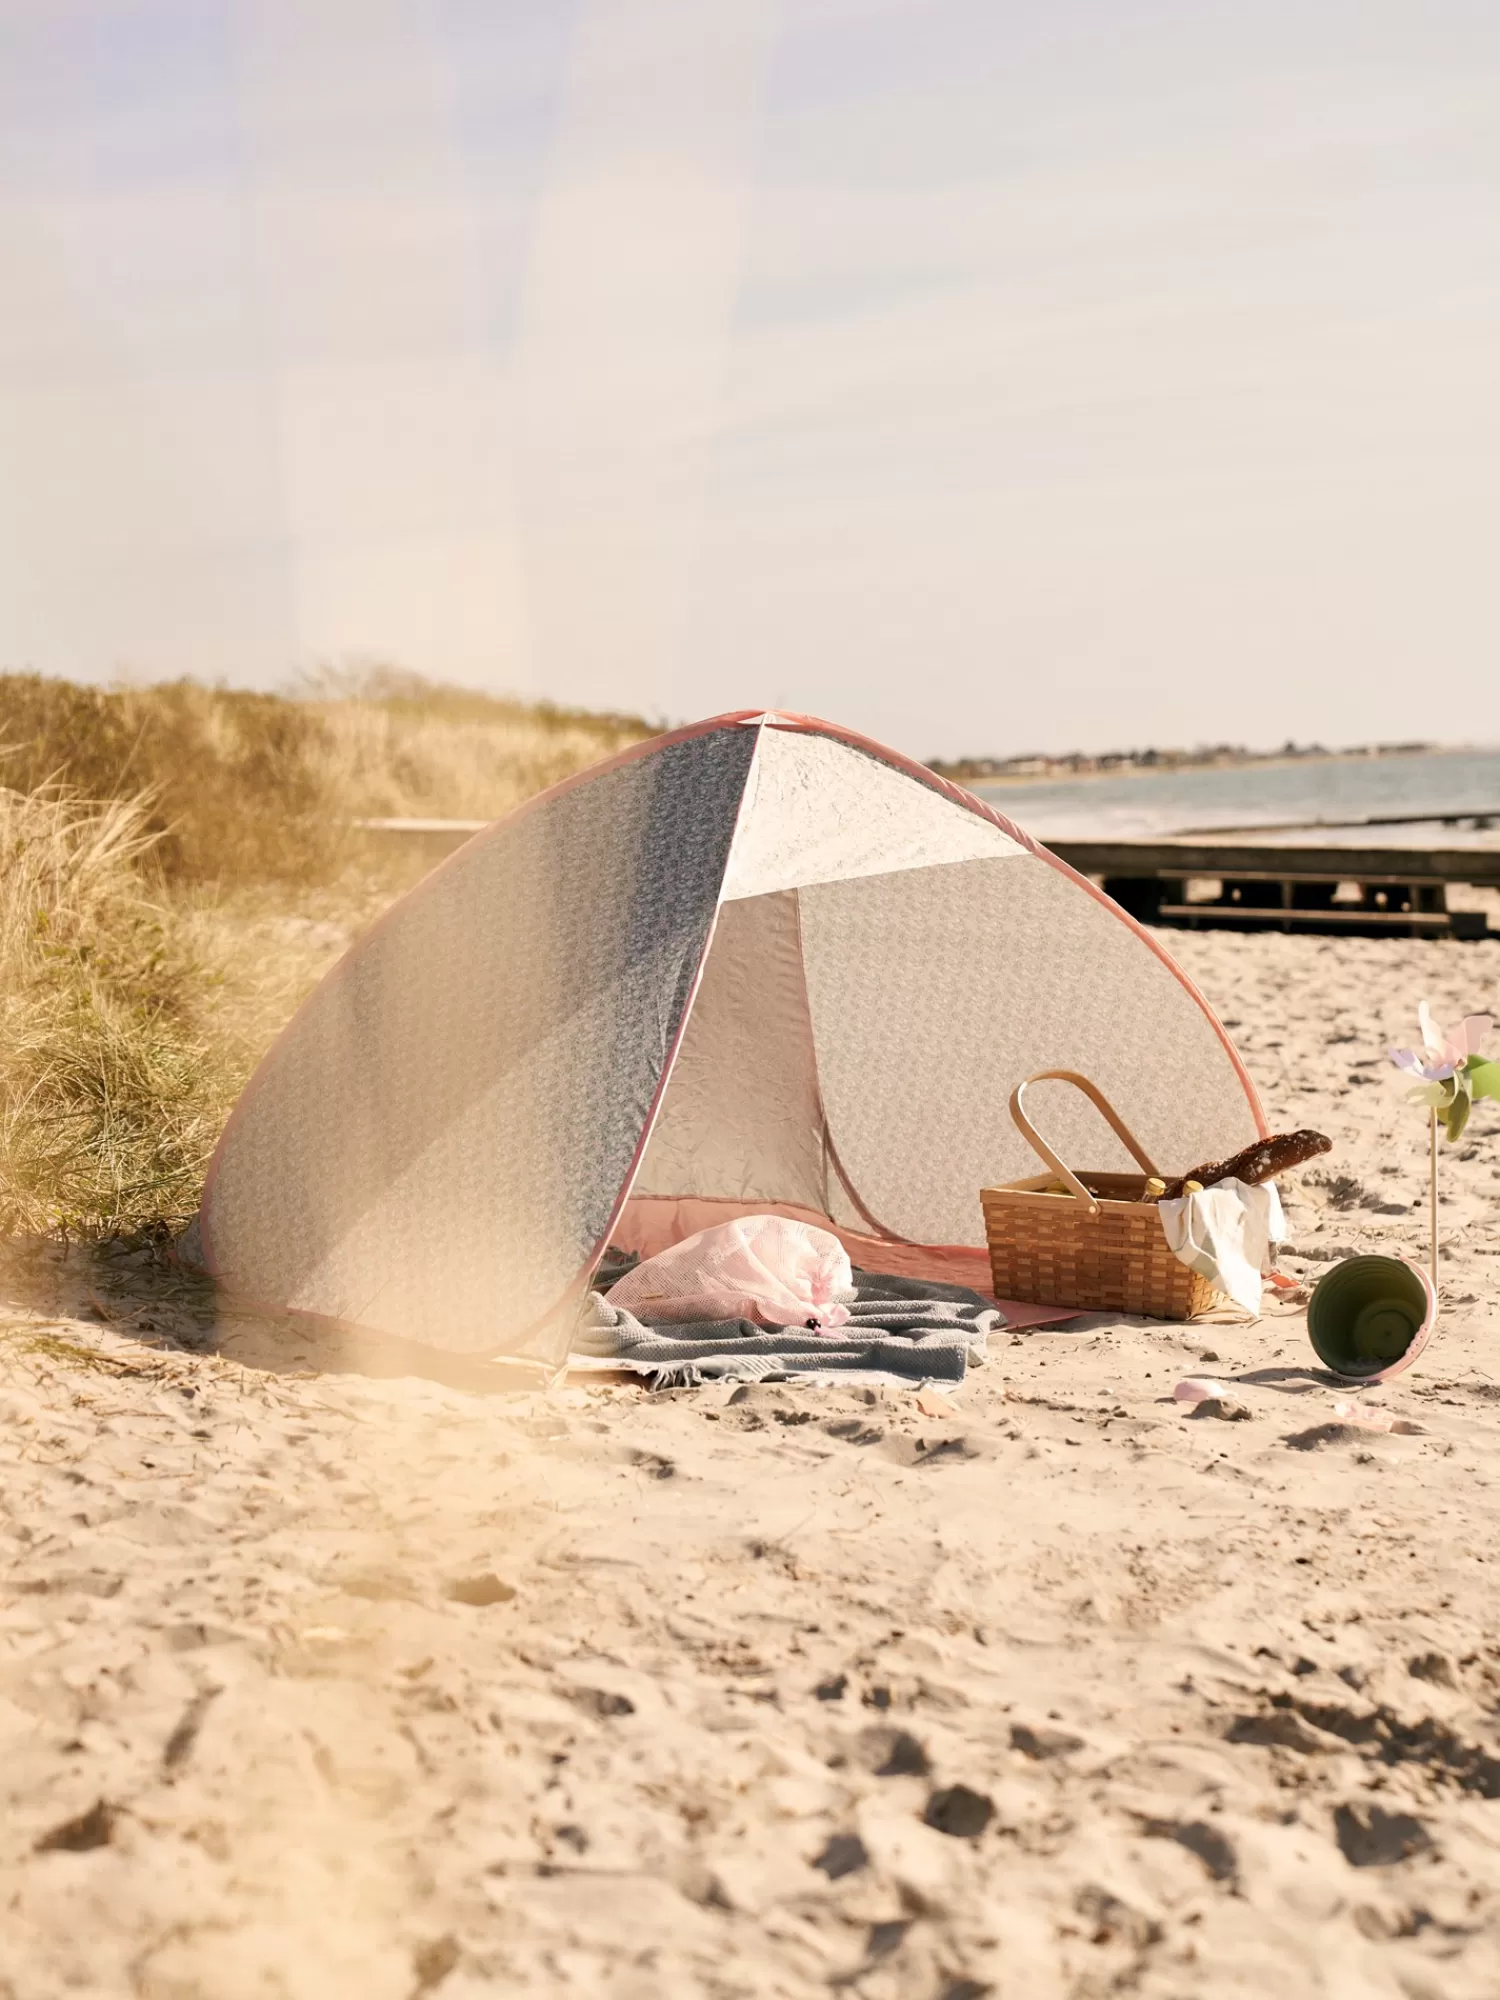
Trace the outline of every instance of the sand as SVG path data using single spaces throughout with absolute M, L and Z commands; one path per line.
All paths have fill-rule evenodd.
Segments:
M 1077 1995 L 1486 1996 L 1500 1992 L 1500 1311 L 1500 1114 L 1487 1105 L 1443 1164 L 1447 1247 L 1442 1328 L 1416 1371 L 1366 1398 L 1421 1428 L 1383 1434 L 1342 1425 L 1294 1304 L 1251 1324 L 1162 1325 L 1102 1317 L 999 1340 L 952 1404 L 897 1389 L 773 1387 L 650 1395 L 633 1386 L 569 1384 L 549 1396 L 485 1367 L 412 1368 L 393 1348 L 323 1351 L 292 1327 L 228 1314 L 147 1263 L 38 1253 L 13 1273 L 0 1347 L 0 1996 L 145 1996 L 152 2000 L 462 2000 L 494 1993 L 749 1996 L 849 1993 L 875 2000 Z M 1500 996 L 1500 947 L 1214 935 L 1170 940 L 1231 1022 L 1277 1126 L 1321 1125 L 1337 1150 L 1291 1194 L 1297 1272 L 1356 1248 L 1422 1244 L 1425 1130 L 1381 1060 L 1426 993 L 1447 1016 Z M 1190 1416 L 1169 1391 L 1190 1370 L 1224 1380 L 1244 1417 Z

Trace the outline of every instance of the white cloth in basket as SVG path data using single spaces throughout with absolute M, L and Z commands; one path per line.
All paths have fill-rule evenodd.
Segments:
M 1232 1178 L 1180 1199 L 1160 1201 L 1158 1208 L 1167 1243 L 1180 1261 L 1199 1273 L 1253 1317 L 1260 1316 L 1263 1274 L 1270 1269 L 1274 1247 L 1285 1239 L 1285 1220 L 1275 1183 L 1249 1185 Z

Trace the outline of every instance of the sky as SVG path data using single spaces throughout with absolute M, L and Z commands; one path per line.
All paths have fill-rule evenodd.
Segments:
M 318 665 L 381 661 L 471 685 L 678 720 L 754 705 L 822 714 L 920 756 L 1219 742 L 1495 739 L 1500 445 L 1500 15 L 1492 0 L 431 0 L 0 0 L 0 668 L 104 680 L 182 675 L 275 687 Z

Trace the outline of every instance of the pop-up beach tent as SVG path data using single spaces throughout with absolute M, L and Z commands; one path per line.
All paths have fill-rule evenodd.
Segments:
M 1265 1129 L 1252 1084 L 1209 1006 L 1161 948 L 1105 896 L 984 803 L 907 759 L 824 722 L 745 712 L 658 737 L 551 789 L 477 836 L 393 907 L 322 982 L 263 1062 L 231 1116 L 212 1163 L 199 1220 L 201 1262 L 246 1299 L 397 1334 L 443 1349 L 562 1359 L 597 1257 L 610 1242 L 648 1254 L 718 1219 L 773 1210 L 832 1226 L 866 1269 L 963 1279 L 988 1290 L 979 1188 L 1037 1170 L 1007 1111 L 1013 1084 L 1038 1069 L 1080 1069 L 1098 1082 L 1167 1172 L 1234 1150 Z M 1040 1085 L 1033 1103 L 1060 1152 L 1096 1169 L 1131 1165 L 1088 1104 L 1061 1085 Z

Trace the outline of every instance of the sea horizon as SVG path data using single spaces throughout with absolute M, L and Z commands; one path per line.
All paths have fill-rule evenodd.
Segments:
M 1111 771 L 1071 773 L 1064 777 L 975 779 L 966 786 L 1037 837 L 1149 836 L 1240 827 L 1325 824 L 1395 816 L 1415 829 L 1443 814 L 1495 822 L 1453 829 L 1454 844 L 1500 843 L 1500 749 L 1444 748 L 1376 755 L 1360 751 L 1159 768 L 1136 765 Z M 1405 838 L 1397 827 L 1393 846 Z

